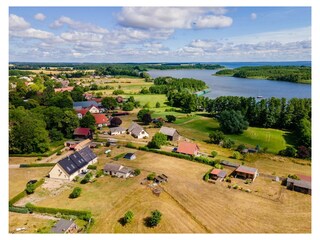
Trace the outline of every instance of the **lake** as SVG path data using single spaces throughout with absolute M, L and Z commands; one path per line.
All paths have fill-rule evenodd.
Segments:
M 250 79 L 230 77 L 212 76 L 217 70 L 201 70 L 194 69 L 190 70 L 149 70 L 148 73 L 154 78 L 161 76 L 170 76 L 176 78 L 192 78 L 204 81 L 211 90 L 212 91 L 203 96 L 214 98 L 221 96 L 236 96 L 253 97 L 262 96 L 265 98 L 275 97 L 280 98 L 284 97 L 288 99 L 293 98 L 311 98 L 311 84 L 301 84 L 288 82 L 256 79 Z M 230 65 L 226 67 L 232 68 Z

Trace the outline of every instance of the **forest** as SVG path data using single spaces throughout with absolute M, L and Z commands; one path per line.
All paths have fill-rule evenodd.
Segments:
M 219 71 L 215 73 L 215 75 L 226 76 L 230 76 L 242 78 L 253 78 L 273 80 L 280 81 L 285 81 L 299 83 L 311 83 L 311 67 L 303 66 L 257 66 L 253 67 L 241 67 L 233 69 L 224 69 Z

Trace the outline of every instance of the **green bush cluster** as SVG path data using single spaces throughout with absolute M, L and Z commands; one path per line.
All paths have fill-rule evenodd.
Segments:
M 73 198 L 71 199 L 79 197 L 82 191 L 83 190 L 79 187 L 75 187 L 72 192 L 69 196 L 69 198 Z
M 12 212 L 21 213 L 25 214 L 29 213 L 29 210 L 25 207 L 10 206 L 9 207 L 9 211 Z
M 95 165 L 90 165 L 86 168 L 88 169 L 95 170 L 97 169 L 97 166 Z

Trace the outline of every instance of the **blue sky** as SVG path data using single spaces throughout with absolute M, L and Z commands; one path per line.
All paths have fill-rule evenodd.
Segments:
M 192 7 L 125 7 L 121 8 L 107 7 L 10 7 L 9 12 L 9 55 L 10 61 L 18 61 L 73 62 L 178 62 L 199 61 L 203 62 L 236 61 L 292 61 L 311 60 L 311 8 L 307 7 L 208 7 L 204 8 Z

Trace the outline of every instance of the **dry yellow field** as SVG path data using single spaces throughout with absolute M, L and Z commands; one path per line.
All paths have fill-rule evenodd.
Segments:
M 137 159 L 132 161 L 122 159 L 117 162 L 136 168 L 140 168 L 142 171 L 140 176 L 125 180 L 106 176 L 100 178 L 95 182 L 84 185 L 73 183 L 83 188 L 81 196 L 76 199 L 68 199 L 71 188 L 54 196 L 49 196 L 35 204 L 42 206 L 60 207 L 62 201 L 65 208 L 91 210 L 96 221 L 90 232 L 97 233 L 150 233 L 154 232 L 169 233 L 209 232 L 216 233 L 311 233 L 311 196 L 289 191 L 278 183 L 259 177 L 252 185 L 245 185 L 242 180 L 237 180 L 239 184 L 246 188 L 250 188 L 252 193 L 227 188 L 227 183 L 208 184 L 202 180 L 204 173 L 209 170 L 210 166 L 175 158 L 141 151 L 137 151 Z M 140 184 L 141 180 L 153 171 L 159 174 L 164 173 L 169 177 L 169 182 L 163 185 L 165 191 L 158 197 L 152 194 L 151 190 L 145 186 Z M 148 217 L 153 209 L 159 209 L 163 214 L 163 218 L 159 226 L 155 228 L 147 228 L 144 224 L 144 218 Z M 118 221 L 127 210 L 132 210 L 135 215 L 133 223 L 123 227 Z M 99 158 L 99 169 L 112 160 L 101 154 Z M 122 152 L 131 152 L 133 149 L 119 148 L 114 148 L 112 156 Z M 103 152 L 104 148 L 97 151 Z M 40 188 L 39 193 L 43 194 Z

